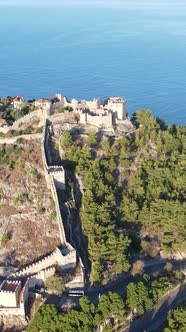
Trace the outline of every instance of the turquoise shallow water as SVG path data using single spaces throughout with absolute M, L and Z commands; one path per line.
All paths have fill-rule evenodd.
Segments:
M 140 108 L 150 108 L 156 116 L 166 119 L 169 123 L 186 124 L 186 7 L 178 6 L 158 8 L 144 6 L 137 8 L 133 6 L 120 5 L 108 8 L 104 6 L 42 7 L 10 7 L 0 6 L 0 96 L 13 95 L 22 95 L 27 98 L 50 97 L 56 93 L 60 92 L 70 98 L 74 97 L 78 99 L 91 99 L 95 97 L 122 96 L 127 100 L 129 114 Z

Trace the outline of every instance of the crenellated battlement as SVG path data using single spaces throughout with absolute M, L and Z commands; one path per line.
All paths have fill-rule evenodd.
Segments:
M 8 131 L 13 130 L 18 130 L 21 123 L 22 124 L 23 124 L 36 117 L 37 117 L 41 120 L 42 118 L 44 121 L 45 117 L 41 110 L 38 109 L 38 110 L 33 111 L 25 115 L 24 115 L 13 123 L 11 126 L 0 127 L 0 132 L 3 132 L 5 135 Z
M 67 247 L 61 250 L 57 247 L 55 251 L 41 259 L 36 262 L 34 262 L 16 272 L 16 273 L 11 275 L 11 277 L 27 276 L 31 276 L 41 272 L 41 271 L 51 267 L 51 266 L 58 265 L 63 270 L 65 270 L 76 267 L 76 251 L 73 249 Z

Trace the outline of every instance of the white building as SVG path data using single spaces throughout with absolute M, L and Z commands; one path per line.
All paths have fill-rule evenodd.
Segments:
M 113 111 L 111 112 L 116 113 L 118 120 L 122 120 L 126 119 L 126 101 L 123 99 L 119 97 L 113 97 L 109 99 L 108 98 L 107 109 Z
M 51 104 L 51 101 L 47 99 L 39 99 L 34 102 L 35 107 L 42 108 L 42 109 L 45 108 L 45 109 L 48 108 L 46 109 L 50 108 Z
M 21 96 L 16 96 L 12 101 L 14 108 L 19 108 L 20 105 L 24 102 L 24 98 Z
M 4 280 L 0 286 L 0 314 L 2 317 L 5 316 L 10 316 L 14 315 L 19 316 L 19 315 L 25 317 L 25 309 L 27 305 L 28 299 L 28 285 L 29 279 L 27 278 L 23 278 L 25 279 L 21 281 L 19 280 L 7 280 L 9 279 Z

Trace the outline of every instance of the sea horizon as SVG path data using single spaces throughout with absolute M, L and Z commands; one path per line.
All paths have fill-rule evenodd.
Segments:
M 152 110 L 154 115 L 164 119 L 170 124 L 186 124 L 185 110 L 186 100 L 185 88 L 186 80 L 185 74 L 186 62 L 186 13 L 181 6 L 172 5 L 167 9 L 165 0 L 164 5 L 142 6 L 139 11 L 139 4 L 136 8 L 127 1 L 123 6 L 119 0 L 117 7 L 111 2 L 105 6 L 104 2 L 93 5 L 64 4 L 53 6 L 44 6 L 38 2 L 38 6 L 22 5 L 17 6 L 0 4 L 1 19 L 0 26 L 1 49 L 0 56 L 0 96 L 4 97 L 8 95 L 23 95 L 26 99 L 49 98 L 58 92 L 70 98 L 90 100 L 99 97 L 103 99 L 113 96 L 120 96 L 127 100 L 127 109 L 130 117 L 136 110 L 146 108 Z

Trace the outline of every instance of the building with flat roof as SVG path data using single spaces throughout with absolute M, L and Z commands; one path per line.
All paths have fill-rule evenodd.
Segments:
M 115 113 L 118 119 L 118 120 L 122 120 L 126 119 L 127 114 L 126 113 L 126 100 L 122 99 L 124 98 L 117 97 L 113 97 L 108 99 L 108 102 L 106 106 L 108 110 L 112 111 L 112 113 Z
M 21 280 L 15 279 L 9 280 L 11 279 L 7 279 L 2 282 L 0 286 L 0 316 L 10 316 L 15 315 L 25 317 L 26 305 L 27 307 L 28 299 L 28 284 L 29 278 L 24 278 Z
M 0 287 L 0 307 L 17 307 L 18 305 L 19 299 L 19 295 L 21 288 L 21 281 L 14 281 L 4 280 Z

